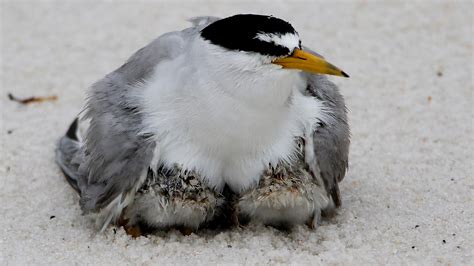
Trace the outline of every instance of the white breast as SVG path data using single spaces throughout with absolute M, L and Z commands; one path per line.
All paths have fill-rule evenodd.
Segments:
M 306 85 L 299 73 L 280 69 L 276 66 L 266 65 L 261 69 L 241 73 L 234 68 L 237 66 L 216 61 L 196 60 L 188 55 L 184 54 L 174 60 L 165 62 L 156 67 L 154 76 L 142 87 L 146 129 L 155 134 L 159 153 L 158 162 L 171 167 L 175 164 L 181 165 L 184 169 L 195 169 L 210 186 L 221 190 L 226 183 L 233 190 L 237 192 L 247 189 L 258 182 L 260 174 L 269 163 L 275 164 L 282 160 L 290 160 L 295 150 L 293 137 L 301 136 L 323 116 L 322 105 L 318 100 L 301 94 Z

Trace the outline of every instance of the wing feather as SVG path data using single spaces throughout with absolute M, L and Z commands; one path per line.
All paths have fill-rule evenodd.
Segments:
M 347 109 L 343 97 L 340 93 L 338 87 L 324 76 L 320 75 L 308 75 L 308 85 L 307 90 L 310 95 L 322 101 L 325 106 L 330 110 L 330 118 L 326 121 L 322 121 L 313 133 L 313 141 L 315 160 L 313 163 L 318 164 L 313 169 L 319 169 L 321 178 L 323 179 L 326 190 L 331 197 L 336 207 L 341 206 L 341 200 L 338 183 L 344 178 L 348 165 L 348 160 L 350 140 L 350 133 L 347 115 Z
M 166 33 L 138 51 L 128 59 L 126 63 L 93 85 L 90 90 L 85 108 L 84 117 L 89 123 L 84 142 L 77 150 L 81 152 L 83 158 L 78 167 L 74 167 L 77 186 L 80 191 L 81 198 L 80 203 L 82 210 L 86 213 L 104 211 L 103 228 L 120 214 L 121 210 L 132 200 L 134 194 L 144 182 L 148 170 L 151 166 L 156 144 L 152 133 L 144 133 L 143 117 L 140 101 L 133 95 L 137 95 L 134 90 L 141 89 L 137 85 L 146 81 L 153 72 L 155 66 L 182 53 L 186 42 L 190 38 L 202 28 L 216 19 L 203 17 L 196 20 L 205 22 L 182 31 Z
M 138 91 L 141 87 L 136 85 L 143 84 L 148 79 L 157 65 L 181 54 L 188 40 L 196 34 L 204 27 L 218 19 L 214 17 L 201 17 L 190 20 L 194 25 L 186 30 L 167 33 L 159 37 L 135 53 L 119 68 L 106 76 L 91 87 L 83 114 L 80 120 L 75 120 L 66 134 L 59 140 L 56 152 L 56 161 L 65 174 L 69 183 L 81 195 L 80 204 L 84 213 L 99 213 L 98 220 L 103 231 L 112 220 L 118 218 L 123 208 L 134 199 L 134 194 L 144 182 L 149 168 L 154 169 L 152 163 L 156 163 L 158 155 L 154 154 L 156 144 L 152 133 L 147 133 L 143 124 L 143 114 L 140 101 L 136 96 Z M 84 139 L 77 134 L 82 125 L 87 125 Z

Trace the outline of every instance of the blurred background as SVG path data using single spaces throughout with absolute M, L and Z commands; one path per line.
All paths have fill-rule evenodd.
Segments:
M 1 1 L 0 178 L 0 231 L 0 264 L 80 262 L 95 264 L 130 263 L 134 264 L 179 263 L 239 263 L 260 264 L 273 263 L 322 264 L 467 264 L 472 261 L 474 217 L 473 190 L 473 88 L 473 1 L 169 1 L 158 2 L 152 1 Z M 321 54 L 350 75 L 350 79 L 331 78 L 341 89 L 349 109 L 352 138 L 349 172 L 341 184 L 343 205 L 338 214 L 315 231 L 302 227 L 289 234 L 261 226 L 215 234 L 204 233 L 185 237 L 176 232 L 132 240 L 120 230 L 90 239 L 93 229 L 78 208 L 78 198 L 66 183 L 54 162 L 55 143 L 82 107 L 88 86 L 118 67 L 133 53 L 163 33 L 189 27 L 188 18 L 205 15 L 225 17 L 238 13 L 256 13 L 273 15 L 289 21 L 298 31 L 304 44 Z M 46 97 L 45 101 L 23 104 L 11 99 L 15 98 Z

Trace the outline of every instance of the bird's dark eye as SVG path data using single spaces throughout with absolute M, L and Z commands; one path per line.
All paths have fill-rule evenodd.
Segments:
M 302 49 L 302 43 L 300 39 L 299 42 L 299 49 Z

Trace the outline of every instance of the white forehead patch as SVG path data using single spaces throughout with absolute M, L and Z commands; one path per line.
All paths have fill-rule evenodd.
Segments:
M 287 33 L 283 35 L 276 34 L 270 33 L 258 33 L 256 37 L 255 38 L 266 42 L 273 43 L 274 43 L 281 46 L 286 47 L 291 51 L 295 48 L 299 47 L 299 42 L 300 40 L 298 34 L 291 33 Z

